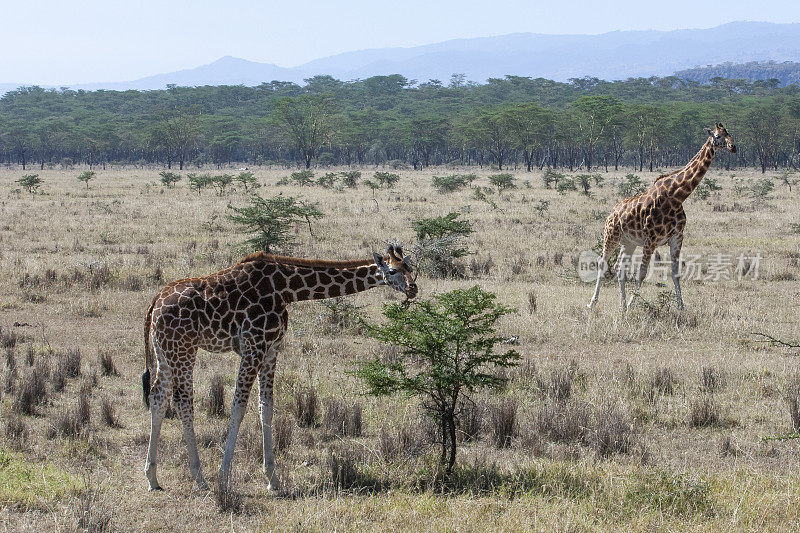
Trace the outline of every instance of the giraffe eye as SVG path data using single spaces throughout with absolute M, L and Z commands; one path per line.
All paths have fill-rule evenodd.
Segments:
M 395 268 L 390 268 L 388 271 L 389 274 L 392 275 L 396 274 L 397 273 L 397 269 Z

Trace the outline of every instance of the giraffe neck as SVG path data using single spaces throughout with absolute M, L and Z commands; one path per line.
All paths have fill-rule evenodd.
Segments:
M 674 197 L 682 202 L 689 196 L 700 183 L 711 164 L 715 156 L 716 150 L 713 144 L 713 140 L 709 138 L 699 151 L 689 162 L 683 169 L 675 174 L 666 185 L 666 194 Z
M 285 302 L 330 298 L 358 293 L 385 284 L 384 279 L 377 265 L 372 264 L 349 268 L 325 266 L 301 266 L 283 265 L 274 276 L 282 276 L 285 281 L 285 287 L 280 291 Z

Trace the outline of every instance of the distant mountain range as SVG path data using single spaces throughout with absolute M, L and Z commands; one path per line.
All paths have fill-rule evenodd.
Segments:
M 436 78 L 447 83 L 453 73 L 465 74 L 468 80 L 483 82 L 489 78 L 510 75 L 545 78 L 562 81 L 575 77 L 592 76 L 607 80 L 624 79 L 631 77 L 665 76 L 697 67 L 731 63 L 800 61 L 800 24 L 780 24 L 757 22 L 735 22 L 713 28 L 666 31 L 618 31 L 595 35 L 554 35 L 522 33 L 491 37 L 452 40 L 434 44 L 407 48 L 389 48 L 354 51 L 323 58 L 292 68 L 286 68 L 227 56 L 207 65 L 185 70 L 151 76 L 127 82 L 89 83 L 70 86 L 74 89 L 144 90 L 165 88 L 168 83 L 183 86 L 214 85 L 255 85 L 273 80 L 298 82 L 315 75 L 327 74 L 344 81 L 378 75 L 399 74 L 421 82 Z M 1 94 L 24 84 L 0 84 Z

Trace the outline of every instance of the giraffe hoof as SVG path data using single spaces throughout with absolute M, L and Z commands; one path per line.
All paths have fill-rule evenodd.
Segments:
M 149 490 L 149 492 L 159 491 L 163 491 L 164 489 L 159 485 L 154 486 L 156 487 L 151 487 L 147 490 Z

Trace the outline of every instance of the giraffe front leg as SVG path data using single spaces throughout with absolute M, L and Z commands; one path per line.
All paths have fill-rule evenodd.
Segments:
M 279 490 L 279 484 L 275 472 L 275 464 L 272 434 L 272 425 L 274 404 L 273 399 L 273 382 L 274 378 L 277 348 L 270 348 L 267 357 L 259 372 L 259 409 L 262 427 L 263 449 L 263 468 L 268 481 L 267 490 Z
M 680 256 L 682 244 L 682 235 L 676 235 L 670 238 L 671 272 L 675 290 L 676 291 L 677 305 L 679 310 L 684 310 L 685 308 L 682 298 L 680 283 L 680 274 L 679 270 L 680 262 Z
M 632 255 L 635 249 L 635 246 L 625 244 L 622 248 L 618 257 L 617 266 L 617 273 L 620 290 L 620 294 L 621 308 L 623 313 L 627 310 L 626 299 L 626 282 L 630 263 Z
M 241 362 L 232 404 L 230 423 L 219 476 L 219 484 L 220 490 L 226 490 L 228 487 L 234 450 L 238 433 L 245 411 L 251 388 L 258 372 L 258 368 L 252 355 L 243 355 Z
M 619 243 L 619 236 L 612 231 L 606 230 L 606 234 L 609 236 L 604 237 L 604 244 L 601 256 L 601 262 L 598 266 L 598 274 L 595 289 L 592 297 L 587 307 L 591 309 L 596 303 L 598 301 L 600 288 L 603 276 L 607 268 L 607 262 L 611 254 L 617 247 Z
M 636 292 L 639 291 L 646 276 L 649 268 L 649 264 L 653 253 L 655 249 L 654 245 L 648 243 L 643 246 L 642 262 L 641 263 L 636 281 L 635 288 Z M 631 296 L 631 297 L 626 306 L 626 309 L 629 308 L 633 301 L 635 294 Z

